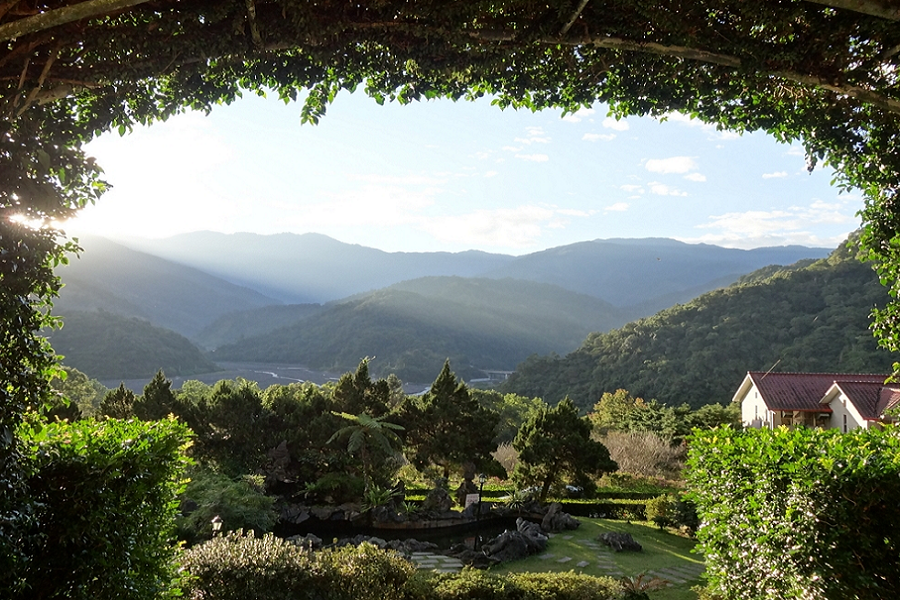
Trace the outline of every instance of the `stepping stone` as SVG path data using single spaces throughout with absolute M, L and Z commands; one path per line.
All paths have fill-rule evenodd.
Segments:
M 683 584 L 687 581 L 678 576 L 674 576 L 669 572 L 661 570 L 659 571 L 648 571 L 647 574 L 651 576 L 658 577 L 667 581 L 671 584 Z
M 566 535 L 561 537 L 565 540 L 569 540 L 573 539 L 574 536 L 570 535 Z
M 568 562 L 572 560 L 571 557 L 565 556 L 567 557 L 563 557 L 557 560 L 558 563 L 564 563 Z
M 577 563 L 576 562 L 576 566 L 580 568 L 584 568 L 588 566 L 589 566 L 590 563 L 587 561 L 581 561 Z
M 539 555 L 536 557 L 542 560 L 546 560 L 554 557 L 555 555 L 551 553 L 544 553 Z

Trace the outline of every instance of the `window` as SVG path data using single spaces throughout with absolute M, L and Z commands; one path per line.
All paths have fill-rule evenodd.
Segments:
M 843 433 L 847 433 L 848 429 L 847 416 L 845 413 L 843 416 Z

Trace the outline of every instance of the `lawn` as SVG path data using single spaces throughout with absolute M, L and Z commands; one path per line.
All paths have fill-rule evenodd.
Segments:
M 660 530 L 653 525 L 639 522 L 632 523 L 612 520 L 580 518 L 581 526 L 576 530 L 555 534 L 549 541 L 546 551 L 541 554 L 517 561 L 502 564 L 492 569 L 495 573 L 573 571 L 595 576 L 634 577 L 647 572 L 658 573 L 662 571 L 689 574 L 681 577 L 661 573 L 664 579 L 677 579 L 685 582 L 674 581 L 666 588 L 650 592 L 651 600 L 696 600 L 697 596 L 690 588 L 702 583 L 699 575 L 703 566 L 702 557 L 691 552 L 696 544 L 693 540 Z M 644 547 L 642 552 L 615 552 L 596 540 L 600 534 L 608 531 L 628 533 Z M 580 568 L 579 563 L 589 563 Z

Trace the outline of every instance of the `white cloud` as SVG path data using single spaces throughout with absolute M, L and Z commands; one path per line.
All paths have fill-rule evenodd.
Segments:
M 805 206 L 795 206 L 779 210 L 734 212 L 710 216 L 708 222 L 696 227 L 715 231 L 711 233 L 685 241 L 709 243 L 740 248 L 793 244 L 833 247 L 845 239 L 847 234 L 859 225 L 854 213 L 858 199 L 849 198 L 845 201 L 832 203 L 816 200 Z M 829 237 L 813 234 L 809 228 L 823 225 L 830 225 L 838 228 L 840 233 Z
M 593 142 L 600 141 L 598 140 L 607 141 L 611 141 L 616 138 L 616 134 L 604 134 L 586 133 L 582 136 L 582 140 Z
M 665 174 L 678 173 L 687 173 L 697 168 L 697 163 L 693 158 L 685 156 L 678 156 L 665 159 L 650 159 L 646 161 L 645 168 L 651 172 Z
M 347 178 L 371 184 L 375 184 L 399 186 L 420 186 L 427 185 L 432 186 L 445 184 L 450 173 L 439 173 L 435 176 L 419 175 L 391 176 L 379 174 L 351 174 Z
M 709 124 L 685 114 L 677 112 L 672 112 L 664 115 L 666 121 L 676 123 L 690 127 L 697 127 L 708 134 L 708 139 L 713 140 L 733 140 L 741 137 L 741 133 L 725 130 L 719 130 L 716 125 Z
M 522 149 L 520 147 L 508 146 L 504 146 L 503 145 L 502 150 L 510 152 L 518 152 Z
M 533 143 L 545 143 L 545 144 L 550 142 L 550 138 L 544 137 L 530 137 L 528 138 L 515 138 L 514 141 L 521 144 L 529 145 Z
M 624 202 L 619 202 L 605 207 L 604 210 L 610 212 L 623 212 L 628 210 L 630 205 Z
M 643 187 L 641 185 L 631 184 L 624 184 L 619 187 L 624 191 L 630 193 L 644 193 Z
M 509 248 L 526 248 L 534 244 L 541 236 L 544 228 L 557 228 L 561 225 L 555 211 L 549 208 L 531 205 L 507 209 L 480 210 L 460 215 L 450 215 L 424 220 L 420 223 L 420 227 L 442 242 L 474 247 Z
M 625 119 L 617 120 L 612 117 L 606 117 L 602 123 L 602 126 L 605 128 L 612 129 L 616 131 L 625 131 L 629 129 L 629 124 Z
M 778 171 L 780 172 L 764 173 L 762 176 L 763 179 L 782 178 L 787 177 L 787 171 Z
M 705 175 L 698 173 L 691 173 L 684 176 L 684 180 L 685 179 L 696 182 L 705 182 L 707 179 Z
M 549 161 L 549 156 L 545 154 L 516 154 L 515 157 L 519 159 L 531 162 L 545 162 Z
M 590 217 L 598 212 L 595 210 L 586 210 L 572 209 L 556 209 L 556 213 L 560 215 L 574 217 Z
M 667 196 L 687 196 L 687 193 L 658 182 L 652 182 L 648 185 L 650 192 L 656 195 Z
M 489 178 L 494 177 L 499 174 L 497 171 L 490 170 L 492 171 L 487 171 L 484 175 L 485 178 Z
M 594 114 L 595 110 L 590 108 L 583 108 L 573 113 L 568 114 L 561 119 L 566 122 L 575 123 L 581 122 L 584 117 L 590 116 Z

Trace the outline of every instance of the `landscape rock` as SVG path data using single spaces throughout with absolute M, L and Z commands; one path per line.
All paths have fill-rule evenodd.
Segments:
M 484 518 L 489 516 L 493 507 L 492 503 L 484 502 L 477 502 L 470 505 L 463 510 L 460 517 L 467 519 L 475 519 Z
M 323 545 L 323 540 L 314 534 L 309 534 L 305 535 L 296 535 L 287 538 L 287 541 L 295 545 L 308 549 L 321 549 Z
M 548 538 L 541 530 L 539 525 L 520 518 L 517 521 L 517 529 L 513 531 L 507 531 L 483 545 L 482 549 L 484 554 L 492 559 L 502 562 L 503 561 L 515 560 L 539 553 L 546 549 Z
M 452 506 L 453 502 L 448 491 L 441 487 L 436 487 L 428 492 L 424 501 L 423 501 L 421 509 L 425 511 L 440 513 L 445 513 L 449 512 Z
M 567 513 L 563 512 L 561 504 L 553 502 L 549 507 L 541 523 L 541 528 L 547 532 L 560 532 L 566 530 L 577 529 L 580 525 L 579 521 Z
M 280 513 L 280 520 L 283 522 L 298 524 L 302 523 L 310 518 L 310 513 L 308 507 L 296 504 L 293 504 L 283 507 Z
M 607 545 L 617 552 L 626 551 L 642 551 L 642 547 L 629 533 L 607 532 L 597 536 L 599 540 Z

